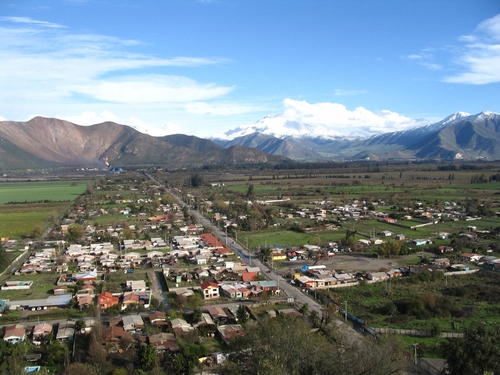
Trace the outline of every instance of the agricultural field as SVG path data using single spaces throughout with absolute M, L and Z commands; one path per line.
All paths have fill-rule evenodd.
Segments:
M 5 237 L 19 239 L 31 236 L 33 231 L 34 227 L 38 226 L 42 227 L 44 223 L 50 219 L 57 218 L 59 212 L 68 206 L 68 202 L 51 202 L 49 203 L 38 203 L 16 204 L 4 204 L 0 205 L 0 237 Z
M 0 237 L 4 237 L 20 239 L 31 236 L 36 226 L 42 227 L 49 219 L 55 219 L 59 216 L 60 212 L 68 206 L 68 202 L 74 201 L 87 190 L 87 181 L 81 181 L 77 182 L 73 181 L 28 181 L 26 182 L 6 182 L 0 184 Z
M 37 181 L 30 181 L 26 182 L 8 182 L 0 184 L 0 205 L 11 203 L 24 203 L 50 201 L 54 201 L 58 202 L 65 201 L 73 201 L 79 196 L 87 190 L 87 185 L 86 181 L 45 181 L 41 182 Z

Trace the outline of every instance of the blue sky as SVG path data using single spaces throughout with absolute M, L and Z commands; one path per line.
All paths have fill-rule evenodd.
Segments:
M 458 110 L 474 114 L 486 110 L 500 113 L 500 2 L 496 0 L 365 0 L 164 0 L 160 1 L 102 0 L 1 0 L 0 5 L 0 116 L 6 120 L 24 121 L 36 115 L 63 118 L 84 126 L 110 120 L 159 133 L 180 133 L 204 136 L 251 124 L 266 116 L 323 125 L 340 133 L 370 126 L 373 131 L 393 131 L 440 120 Z

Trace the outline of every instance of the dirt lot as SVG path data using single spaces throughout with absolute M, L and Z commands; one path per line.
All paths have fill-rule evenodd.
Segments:
M 415 254 L 391 259 L 383 258 L 375 258 L 370 255 L 358 254 L 354 254 L 338 254 L 324 261 L 317 262 L 317 265 L 326 265 L 327 268 L 333 268 L 337 271 L 349 272 L 364 271 L 377 271 L 382 268 L 386 268 L 390 269 L 410 264 L 420 255 L 432 255 L 430 254 Z M 313 261 L 309 260 L 299 260 L 295 261 L 287 261 L 282 263 L 284 269 L 285 268 L 298 269 L 305 265 L 314 265 Z

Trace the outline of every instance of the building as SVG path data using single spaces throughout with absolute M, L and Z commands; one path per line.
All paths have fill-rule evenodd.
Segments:
M 208 281 L 204 282 L 200 285 L 204 300 L 213 299 L 217 299 L 220 297 L 218 284 L 217 284 L 213 282 Z
M 119 304 L 119 297 L 115 296 L 113 296 L 113 294 L 109 292 L 104 292 L 100 294 L 99 294 L 97 298 L 99 307 L 102 309 L 106 309 L 115 306 Z
M 3 339 L 6 342 L 16 344 L 16 343 L 24 341 L 26 337 L 26 333 L 25 328 L 23 325 L 16 325 L 12 326 L 6 327 Z

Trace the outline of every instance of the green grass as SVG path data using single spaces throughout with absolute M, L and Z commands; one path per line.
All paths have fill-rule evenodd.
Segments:
M 59 276 L 58 274 L 35 274 L 31 275 L 10 275 L 6 281 L 33 281 L 33 284 L 31 288 L 27 290 L 12 290 L 4 291 L 0 290 L 0 299 L 20 300 L 29 299 L 41 299 L 53 295 L 53 288 L 56 287 L 56 283 Z
M 38 225 L 42 226 L 52 215 L 65 207 L 68 203 L 60 202 L 51 202 L 49 203 L 37 203 L 9 205 L 0 205 L 0 237 L 6 237 L 19 239 L 23 237 L 30 237 L 34 227 Z
M 257 246 L 271 245 L 284 247 L 293 246 L 302 246 L 309 243 L 322 243 L 334 241 L 337 241 L 345 236 L 345 231 L 341 230 L 335 231 L 324 231 L 312 233 L 300 233 L 285 229 L 279 229 L 260 230 L 262 231 L 247 233 L 247 232 L 239 234 L 239 241 L 245 245 L 248 237 L 248 244 L 249 248 L 253 248 Z
M 86 191 L 87 185 L 85 181 L 76 182 L 68 181 L 46 181 L 42 182 L 26 182 L 4 183 L 0 183 L 0 204 L 5 204 L 9 202 L 37 202 L 46 200 L 53 201 L 72 201 Z

